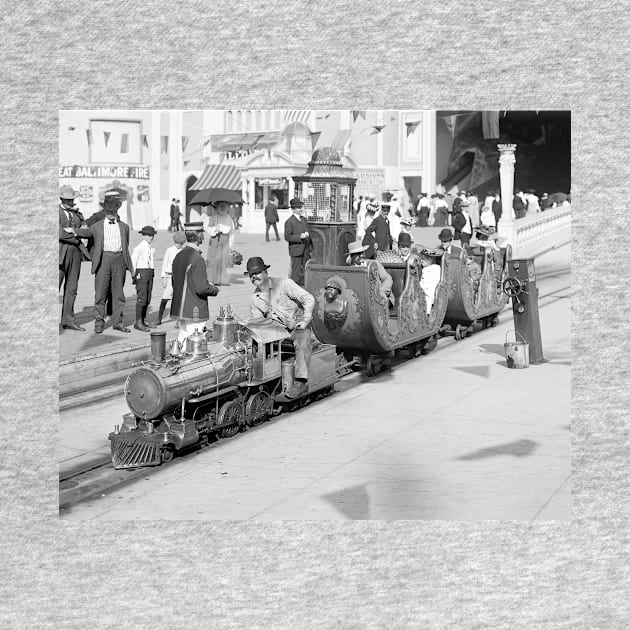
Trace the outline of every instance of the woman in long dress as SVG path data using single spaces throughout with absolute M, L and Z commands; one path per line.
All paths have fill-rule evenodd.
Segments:
M 230 256 L 231 242 L 233 238 L 233 222 L 229 212 L 229 203 L 220 201 L 214 204 L 214 209 L 209 216 L 206 231 L 209 237 L 208 253 L 207 255 L 208 277 L 209 282 L 216 285 L 229 285 L 229 276 L 227 270 L 230 260 Z

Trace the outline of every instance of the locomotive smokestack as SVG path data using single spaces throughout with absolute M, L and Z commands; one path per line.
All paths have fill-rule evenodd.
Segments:
M 163 363 L 165 356 L 166 332 L 162 330 L 162 332 L 150 332 L 151 340 L 151 353 L 153 362 L 158 363 Z

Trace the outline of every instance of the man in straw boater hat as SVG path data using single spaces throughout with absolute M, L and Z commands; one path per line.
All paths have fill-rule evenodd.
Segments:
M 288 398 L 298 398 L 308 392 L 308 372 L 312 351 L 310 326 L 315 300 L 313 296 L 291 279 L 270 277 L 267 271 L 269 267 L 261 257 L 250 257 L 247 262 L 247 270 L 243 275 L 248 275 L 255 289 L 250 299 L 250 324 L 262 318 L 275 321 L 290 332 L 295 351 L 295 383 L 283 394 Z
M 65 185 L 60 188 L 59 223 L 59 290 L 64 283 L 64 289 L 61 321 L 62 329 L 68 329 L 78 331 L 86 330 L 76 323 L 74 310 L 82 261 L 90 259 L 89 253 L 79 237 L 65 230 L 65 228 L 80 228 L 84 223 L 83 216 L 75 205 L 75 199 L 79 194 L 70 185 Z
M 367 251 L 371 246 L 365 245 L 360 241 L 355 241 L 348 244 L 348 255 L 346 259 L 346 263 L 352 266 L 367 266 L 367 262 L 365 256 Z M 390 304 L 393 304 L 393 298 L 391 292 L 393 284 L 393 280 L 380 262 L 375 259 L 371 261 L 376 265 L 379 284 L 378 288 L 383 298 L 387 300 Z
M 92 238 L 94 243 L 92 251 L 92 272 L 95 276 L 95 333 L 103 333 L 108 291 L 111 289 L 113 302 L 113 329 L 127 333 L 131 331 L 123 325 L 123 315 L 125 303 L 124 286 L 127 269 L 133 274 L 133 268 L 129 250 L 129 226 L 118 219 L 117 213 L 122 204 L 122 199 L 116 190 L 105 192 L 103 204 L 104 218 L 86 228 L 76 228 L 71 231 L 83 238 Z
M 174 257 L 172 265 L 172 276 L 173 294 L 171 306 L 171 315 L 178 320 L 179 330 L 178 339 L 171 352 L 177 355 L 177 347 L 182 347 L 188 337 L 196 331 L 202 332 L 209 318 L 208 298 L 218 295 L 220 289 L 208 281 L 207 267 L 201 251 L 201 245 L 203 241 L 204 229 L 202 222 L 185 223 L 186 246 Z

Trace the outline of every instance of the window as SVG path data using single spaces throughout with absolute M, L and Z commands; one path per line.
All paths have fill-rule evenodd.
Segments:
M 142 164 L 142 141 L 141 134 L 142 130 L 140 121 L 102 120 L 90 120 L 91 137 L 90 148 L 90 163 L 116 164 Z

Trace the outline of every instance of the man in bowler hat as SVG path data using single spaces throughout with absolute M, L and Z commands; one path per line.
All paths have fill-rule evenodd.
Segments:
M 291 279 L 271 278 L 267 271 L 270 266 L 265 264 L 261 257 L 250 257 L 247 262 L 247 271 L 243 274 L 249 276 L 255 290 L 250 299 L 250 307 L 251 323 L 262 318 L 275 321 L 285 328 L 291 335 L 295 351 L 295 382 L 285 393 L 286 398 L 298 398 L 308 392 L 308 372 L 312 354 L 311 337 L 309 329 L 315 304 L 315 298 Z
M 312 244 L 308 230 L 307 220 L 302 214 L 303 203 L 299 198 L 295 198 L 290 201 L 290 206 L 293 213 L 287 220 L 284 225 L 284 233 L 285 239 L 289 244 L 289 252 L 291 263 L 291 271 L 290 278 L 300 286 L 304 286 L 304 267 L 310 256 Z
M 145 332 L 149 332 L 151 328 L 155 328 L 157 326 L 147 322 L 146 317 L 151 300 L 154 275 L 154 268 L 155 250 L 151 245 L 154 239 L 156 232 L 153 226 L 144 226 L 139 233 L 142 235 L 142 240 L 134 249 L 132 253 L 132 262 L 134 270 L 133 281 L 136 286 L 137 293 L 135 329 Z
M 85 246 L 77 236 L 68 232 L 65 228 L 80 228 L 84 223 L 83 216 L 75 205 L 75 199 L 79 194 L 70 185 L 65 185 L 60 188 L 59 223 L 59 289 L 65 280 L 61 323 L 63 328 L 78 331 L 86 330 L 76 323 L 74 309 L 82 261 L 91 259 Z
M 108 291 L 111 287 L 113 302 L 113 329 L 127 333 L 131 331 L 123 325 L 123 316 L 125 304 L 124 286 L 127 270 L 133 274 L 133 268 L 129 250 L 129 225 L 117 219 L 117 213 L 122 204 L 118 191 L 107 191 L 104 197 L 103 208 L 105 218 L 86 228 L 76 228 L 71 231 L 83 238 L 93 238 L 94 244 L 92 251 L 92 273 L 95 277 L 95 333 L 103 333 L 106 308 L 106 302 Z

